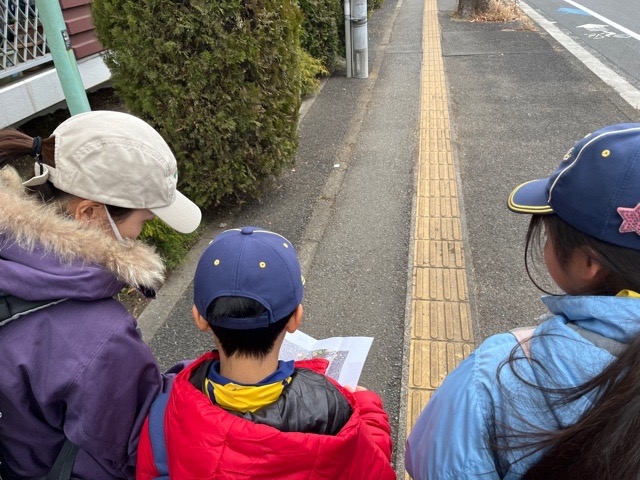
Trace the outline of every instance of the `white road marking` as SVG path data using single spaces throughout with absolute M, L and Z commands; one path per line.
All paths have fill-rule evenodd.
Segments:
M 541 15 L 522 0 L 519 3 L 520 8 L 533 20 L 544 29 L 571 53 L 577 58 L 606 83 L 619 93 L 623 99 L 629 103 L 634 109 L 640 109 L 640 92 L 626 80 L 597 59 L 570 37 L 561 31 L 559 27 Z
M 640 34 L 637 33 L 597 13 L 587 8 L 572 0 L 564 0 L 565 2 L 578 8 L 588 13 L 592 16 L 602 21 L 628 35 L 636 40 L 640 40 Z

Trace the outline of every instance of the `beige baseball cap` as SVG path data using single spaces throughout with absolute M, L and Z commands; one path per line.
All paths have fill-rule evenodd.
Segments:
M 143 120 L 125 113 L 112 111 L 93 111 L 75 115 L 61 124 L 52 134 L 55 138 L 55 168 L 35 162 L 35 177 L 23 183 L 27 187 L 43 184 L 49 179 L 59 190 L 87 199 L 119 207 L 135 209 L 148 209 L 170 226 L 181 233 L 190 233 L 198 227 L 201 219 L 201 209 L 176 189 L 178 176 L 176 160 L 168 145 L 156 130 Z

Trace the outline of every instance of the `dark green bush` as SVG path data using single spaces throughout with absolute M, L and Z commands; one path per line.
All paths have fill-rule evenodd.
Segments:
M 344 13 L 342 0 L 299 0 L 299 4 L 304 16 L 302 26 L 301 45 L 312 57 L 321 60 L 327 70 L 331 70 L 335 66 L 337 59 L 344 56 Z
M 301 86 L 300 63 L 300 35 L 301 13 L 294 0 L 95 0 L 92 4 L 94 21 L 100 40 L 110 53 L 104 58 L 111 71 L 115 89 L 132 112 L 153 124 L 167 140 L 178 158 L 180 189 L 204 209 L 216 205 L 225 197 L 238 193 L 257 194 L 263 180 L 292 164 L 297 145 L 297 125 Z

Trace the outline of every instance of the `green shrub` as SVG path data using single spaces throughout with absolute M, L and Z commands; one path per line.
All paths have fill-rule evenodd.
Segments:
M 300 11 L 295 0 L 94 0 L 92 4 L 94 21 L 100 41 L 110 51 L 105 60 L 111 70 L 114 87 L 131 111 L 156 126 L 178 157 L 180 189 L 204 209 L 217 205 L 225 197 L 240 193 L 257 194 L 263 180 L 292 164 L 298 141 L 297 125 L 301 85 L 300 62 Z
M 374 10 L 379 9 L 383 4 L 383 0 L 368 0 L 367 7 L 369 13 Z
M 179 233 L 157 218 L 146 223 L 141 234 L 140 238 L 155 246 L 158 252 L 162 257 L 168 271 L 172 270 L 181 262 L 188 252 L 190 248 L 197 240 L 200 235 L 199 229 L 189 235 Z
M 302 46 L 312 57 L 321 60 L 326 70 L 331 70 L 336 64 L 337 59 L 344 56 L 344 13 L 342 0 L 299 0 L 299 4 L 304 16 L 302 27 L 301 42 Z
M 315 93 L 318 89 L 320 82 L 319 77 L 328 75 L 329 71 L 325 67 L 322 61 L 313 57 L 308 53 L 302 49 L 300 53 L 301 79 L 301 93 L 302 97 Z

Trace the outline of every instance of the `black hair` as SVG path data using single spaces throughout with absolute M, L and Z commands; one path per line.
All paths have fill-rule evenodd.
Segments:
M 295 310 L 285 317 L 266 327 L 253 329 L 239 330 L 217 326 L 215 321 L 219 318 L 250 318 L 257 317 L 266 311 L 265 307 L 258 301 L 245 297 L 227 297 L 216 298 L 207 308 L 206 319 L 218 341 L 218 347 L 223 350 L 227 357 L 231 357 L 236 354 L 248 357 L 265 358 L 272 350 L 277 338 L 282 332 Z
M 33 146 L 34 138 L 16 129 L 10 128 L 0 130 L 0 168 L 26 157 L 30 156 Z M 64 204 L 72 195 L 57 188 L 49 180 L 43 184 L 35 186 L 29 188 L 30 193 L 36 196 L 45 203 L 50 203 L 57 202 Z M 51 136 L 42 140 L 42 143 L 39 160 L 44 164 L 55 168 L 55 137 Z M 107 205 L 107 208 L 114 221 L 119 221 L 124 219 L 132 213 L 133 209 L 126 208 Z
M 543 450 L 542 456 L 523 476 L 523 480 L 542 479 L 592 478 L 602 480 L 636 480 L 640 471 L 640 389 L 640 335 L 637 335 L 619 357 L 598 375 L 581 385 L 571 388 L 553 390 L 555 400 L 549 407 L 554 408 L 569 404 L 589 395 L 595 395 L 594 403 L 574 424 L 562 429 L 548 432 L 536 432 L 526 446 L 531 452 Z
M 525 262 L 527 273 L 534 285 L 544 292 L 548 293 L 536 283 L 531 273 L 529 260 L 536 262 L 540 259 L 544 235 L 543 228 L 553 241 L 554 253 L 561 267 L 566 267 L 571 259 L 573 253 L 577 250 L 581 250 L 605 268 L 608 272 L 607 279 L 598 290 L 588 293 L 594 295 L 614 295 L 624 289 L 628 289 L 640 292 L 640 251 L 616 245 L 599 240 L 575 228 L 555 214 L 549 215 L 533 215 L 530 222 L 525 241 Z
M 542 451 L 542 457 L 522 476 L 524 480 L 540 479 L 597 478 L 602 480 L 637 479 L 640 471 L 640 371 L 640 335 L 636 335 L 619 357 L 593 378 L 578 386 L 567 388 L 547 388 L 527 381 L 518 372 L 517 362 L 532 362 L 545 372 L 543 359 L 523 358 L 519 345 L 513 349 L 509 358 L 498 369 L 498 383 L 502 367 L 507 367 L 528 388 L 535 388 L 544 393 L 549 402 L 548 408 L 552 409 L 568 405 L 587 396 L 593 396 L 593 403 L 574 424 L 556 430 L 546 431 L 517 432 L 505 425 L 497 426 L 499 433 L 494 432 L 489 442 L 494 451 L 522 449 L 528 455 Z M 534 253 L 540 254 L 544 228 L 553 241 L 554 252 L 561 268 L 566 267 L 576 249 L 581 250 L 605 267 L 608 272 L 606 280 L 592 295 L 614 295 L 624 288 L 640 292 L 640 251 L 606 243 L 581 232 L 556 215 L 533 215 L 526 238 L 525 256 L 535 259 Z M 506 399 L 517 414 L 518 410 L 515 399 Z

